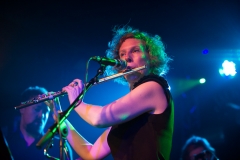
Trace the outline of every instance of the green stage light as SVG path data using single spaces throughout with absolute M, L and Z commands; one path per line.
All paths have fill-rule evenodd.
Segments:
M 205 78 L 201 78 L 200 80 L 199 78 L 199 83 L 202 84 L 206 82 L 206 79 Z

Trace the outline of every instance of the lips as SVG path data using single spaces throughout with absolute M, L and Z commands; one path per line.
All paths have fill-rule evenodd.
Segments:
M 129 70 L 134 69 L 132 67 L 128 66 L 127 65 L 126 70 Z
M 132 70 L 132 67 L 128 66 L 127 65 L 126 69 L 122 70 L 122 73 L 128 72 L 128 71 Z
M 42 125 L 43 123 L 43 121 L 41 120 L 35 120 L 34 124 L 35 123 L 37 125 Z

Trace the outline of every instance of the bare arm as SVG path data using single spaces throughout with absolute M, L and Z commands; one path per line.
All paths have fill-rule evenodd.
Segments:
M 107 137 L 110 130 L 110 128 L 107 129 L 96 141 L 93 145 L 90 143 L 76 131 L 72 125 L 66 119 L 65 123 L 66 122 L 68 130 L 68 134 L 67 139 L 70 144 L 76 152 L 82 159 L 86 159 L 91 160 L 91 159 L 95 160 L 102 159 L 105 157 L 109 154 L 110 154 L 110 150 L 107 141 Z
M 80 159 L 86 159 L 90 160 L 92 159 L 96 160 L 101 159 L 107 156 L 110 152 L 110 150 L 107 141 L 107 137 L 110 130 L 110 128 L 107 129 L 96 141 L 93 145 L 86 140 L 85 138 L 78 133 L 68 120 L 65 120 L 63 124 L 62 125 L 66 124 L 66 126 L 68 130 L 67 139 L 70 144 L 72 147 L 80 157 Z M 54 114 L 53 118 L 57 121 L 57 112 L 61 112 L 61 107 L 60 102 L 58 98 L 57 98 L 52 101 L 45 102 L 55 114 Z
M 90 105 L 83 102 L 74 109 L 85 121 L 94 126 L 101 127 L 108 127 L 113 125 L 122 123 L 130 120 L 146 112 L 150 112 L 154 114 L 158 114 L 163 112 L 167 106 L 167 102 L 166 97 L 162 88 L 158 83 L 151 81 L 142 84 L 123 97 L 103 107 L 95 105 Z M 78 82 L 78 86 L 68 86 L 63 89 L 68 92 L 70 103 L 74 101 L 76 96 L 82 91 L 83 86 L 79 84 L 83 83 L 79 80 L 73 80 Z

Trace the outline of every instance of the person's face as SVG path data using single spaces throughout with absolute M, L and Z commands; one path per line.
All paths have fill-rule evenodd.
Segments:
M 128 68 L 132 69 L 146 65 L 148 66 L 149 62 L 149 55 L 147 51 L 145 46 L 141 40 L 132 38 L 128 38 L 130 39 L 126 39 L 122 44 L 119 49 L 119 55 L 120 59 L 126 60 Z M 132 74 L 125 75 L 126 80 L 130 82 L 133 81 L 137 80 L 138 78 L 143 76 L 144 75 L 148 74 L 149 69 L 145 69 L 138 72 L 135 72 Z
M 39 134 L 43 131 L 49 116 L 50 109 L 43 103 L 39 103 L 22 109 L 20 110 L 22 118 L 21 119 L 24 126 L 28 132 L 33 132 L 31 133 Z
M 195 160 L 194 156 L 202 152 L 203 150 L 204 152 L 204 148 L 203 147 L 199 147 L 194 149 L 189 153 L 189 160 Z M 203 159 L 198 159 L 201 160 Z

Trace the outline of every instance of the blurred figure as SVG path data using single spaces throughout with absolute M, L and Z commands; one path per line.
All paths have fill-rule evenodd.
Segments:
M 206 139 L 198 136 L 192 136 L 186 141 L 182 149 L 182 151 L 181 160 L 218 160 L 218 159 L 215 155 L 215 150 Z
M 15 160 L 34 160 L 39 160 L 48 159 L 44 155 L 43 149 L 37 149 L 36 146 L 37 143 L 44 134 L 44 129 L 48 120 L 50 112 L 50 108 L 44 103 L 39 103 L 34 105 L 20 109 L 20 121 L 15 127 L 14 132 L 7 136 L 7 141 L 9 145 L 12 154 Z M 43 94 L 47 94 L 49 92 L 44 88 L 40 87 L 36 86 L 37 87 L 29 87 L 22 93 L 21 98 L 21 103 Z M 53 144 L 57 146 L 49 148 L 48 152 L 50 156 L 56 157 L 60 157 L 59 138 L 55 137 L 54 136 L 54 140 Z M 71 150 L 69 145 L 67 143 L 69 153 L 71 158 Z

